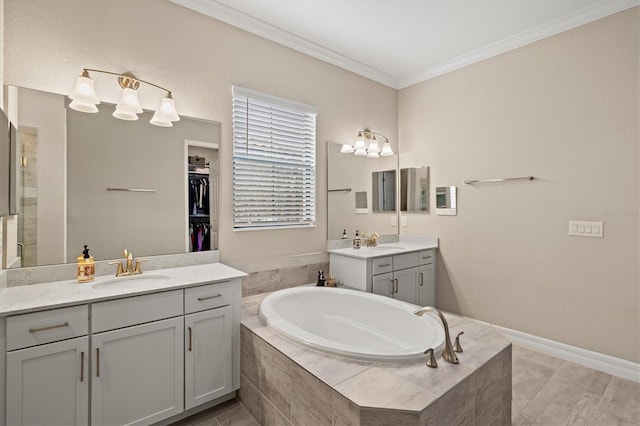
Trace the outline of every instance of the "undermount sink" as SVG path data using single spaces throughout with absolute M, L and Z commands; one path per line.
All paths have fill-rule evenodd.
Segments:
M 165 275 L 155 274 L 140 274 L 138 275 L 133 275 L 113 278 L 102 281 L 97 282 L 92 285 L 93 288 L 102 288 L 107 287 L 116 286 L 120 284 L 126 284 L 132 281 L 145 280 L 163 280 L 170 279 L 170 277 Z

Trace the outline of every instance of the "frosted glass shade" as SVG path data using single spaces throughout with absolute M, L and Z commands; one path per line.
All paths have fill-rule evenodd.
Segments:
M 389 156 L 393 155 L 393 152 L 390 146 L 389 142 L 385 142 L 380 153 L 380 156 Z
M 354 155 L 359 156 L 363 156 L 367 155 L 367 152 L 365 148 L 355 149 Z
M 372 139 L 367 150 L 368 154 L 377 154 L 381 151 L 380 150 L 377 140 L 375 139 L 376 138 Z
M 367 157 L 370 158 L 379 158 L 379 156 L 378 152 L 369 152 L 368 154 L 367 152 Z
M 94 113 L 98 111 L 96 105 L 100 103 L 100 102 L 96 94 L 93 80 L 87 76 L 80 76 L 77 80 L 76 85 L 69 97 L 72 101 L 69 106 L 73 109 L 82 112 Z
M 143 111 L 138 99 L 137 91 L 131 88 L 124 88 L 123 92 L 120 100 L 116 107 L 116 109 L 112 115 L 117 118 L 125 120 L 138 120 L 137 114 L 142 113 Z
M 360 134 L 356 139 L 354 146 L 354 147 L 356 151 L 361 150 L 366 150 L 366 145 L 362 136 Z M 358 155 L 365 155 L 363 154 L 355 154 Z
M 180 120 L 175 107 L 175 100 L 168 96 L 163 98 L 159 107 L 150 121 L 151 124 L 160 126 L 165 127 L 171 127 L 173 122 Z
M 354 152 L 354 150 L 353 146 L 347 144 L 343 144 L 340 152 L 343 153 L 349 154 Z

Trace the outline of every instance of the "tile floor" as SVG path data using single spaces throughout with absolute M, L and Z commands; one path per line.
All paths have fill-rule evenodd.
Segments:
M 640 384 L 618 378 L 602 372 L 591 369 L 519 346 L 513 344 L 513 361 L 512 422 L 513 426 L 537 425 L 546 426 L 565 425 L 640 426 Z M 233 400 L 174 424 L 177 426 L 215 426 L 219 425 L 250 426 L 258 424 L 241 404 Z

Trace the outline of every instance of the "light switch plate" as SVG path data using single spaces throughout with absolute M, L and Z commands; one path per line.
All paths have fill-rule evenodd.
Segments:
M 576 221 L 569 221 L 569 235 L 573 236 L 577 236 L 594 237 L 603 238 L 603 222 Z
M 396 215 L 392 215 L 391 218 L 391 226 L 397 226 L 397 217 Z
M 401 219 L 401 226 L 403 227 L 407 227 L 408 225 L 408 221 L 406 216 L 402 216 Z

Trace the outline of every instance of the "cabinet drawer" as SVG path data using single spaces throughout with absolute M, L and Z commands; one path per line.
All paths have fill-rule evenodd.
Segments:
M 185 314 L 191 313 L 223 306 L 230 305 L 232 301 L 232 282 L 225 282 L 212 284 L 189 288 L 185 289 Z
M 92 323 L 91 332 L 95 333 L 163 319 L 178 316 L 183 314 L 183 290 L 172 290 L 174 291 L 163 292 L 96 303 L 92 305 Z
M 88 334 L 88 309 L 87 305 L 71 307 L 12 316 L 8 317 L 6 322 L 7 338 L 7 351 L 68 339 Z
M 376 258 L 373 259 L 373 275 L 377 275 L 379 274 L 391 272 L 393 270 L 393 266 L 392 257 L 388 257 Z
M 435 250 L 431 249 L 429 250 L 424 250 L 419 252 L 419 265 L 425 265 L 434 263 L 435 259 Z
M 419 256 L 418 252 L 410 252 L 412 253 L 407 253 L 393 256 L 393 270 L 399 270 L 418 266 Z

